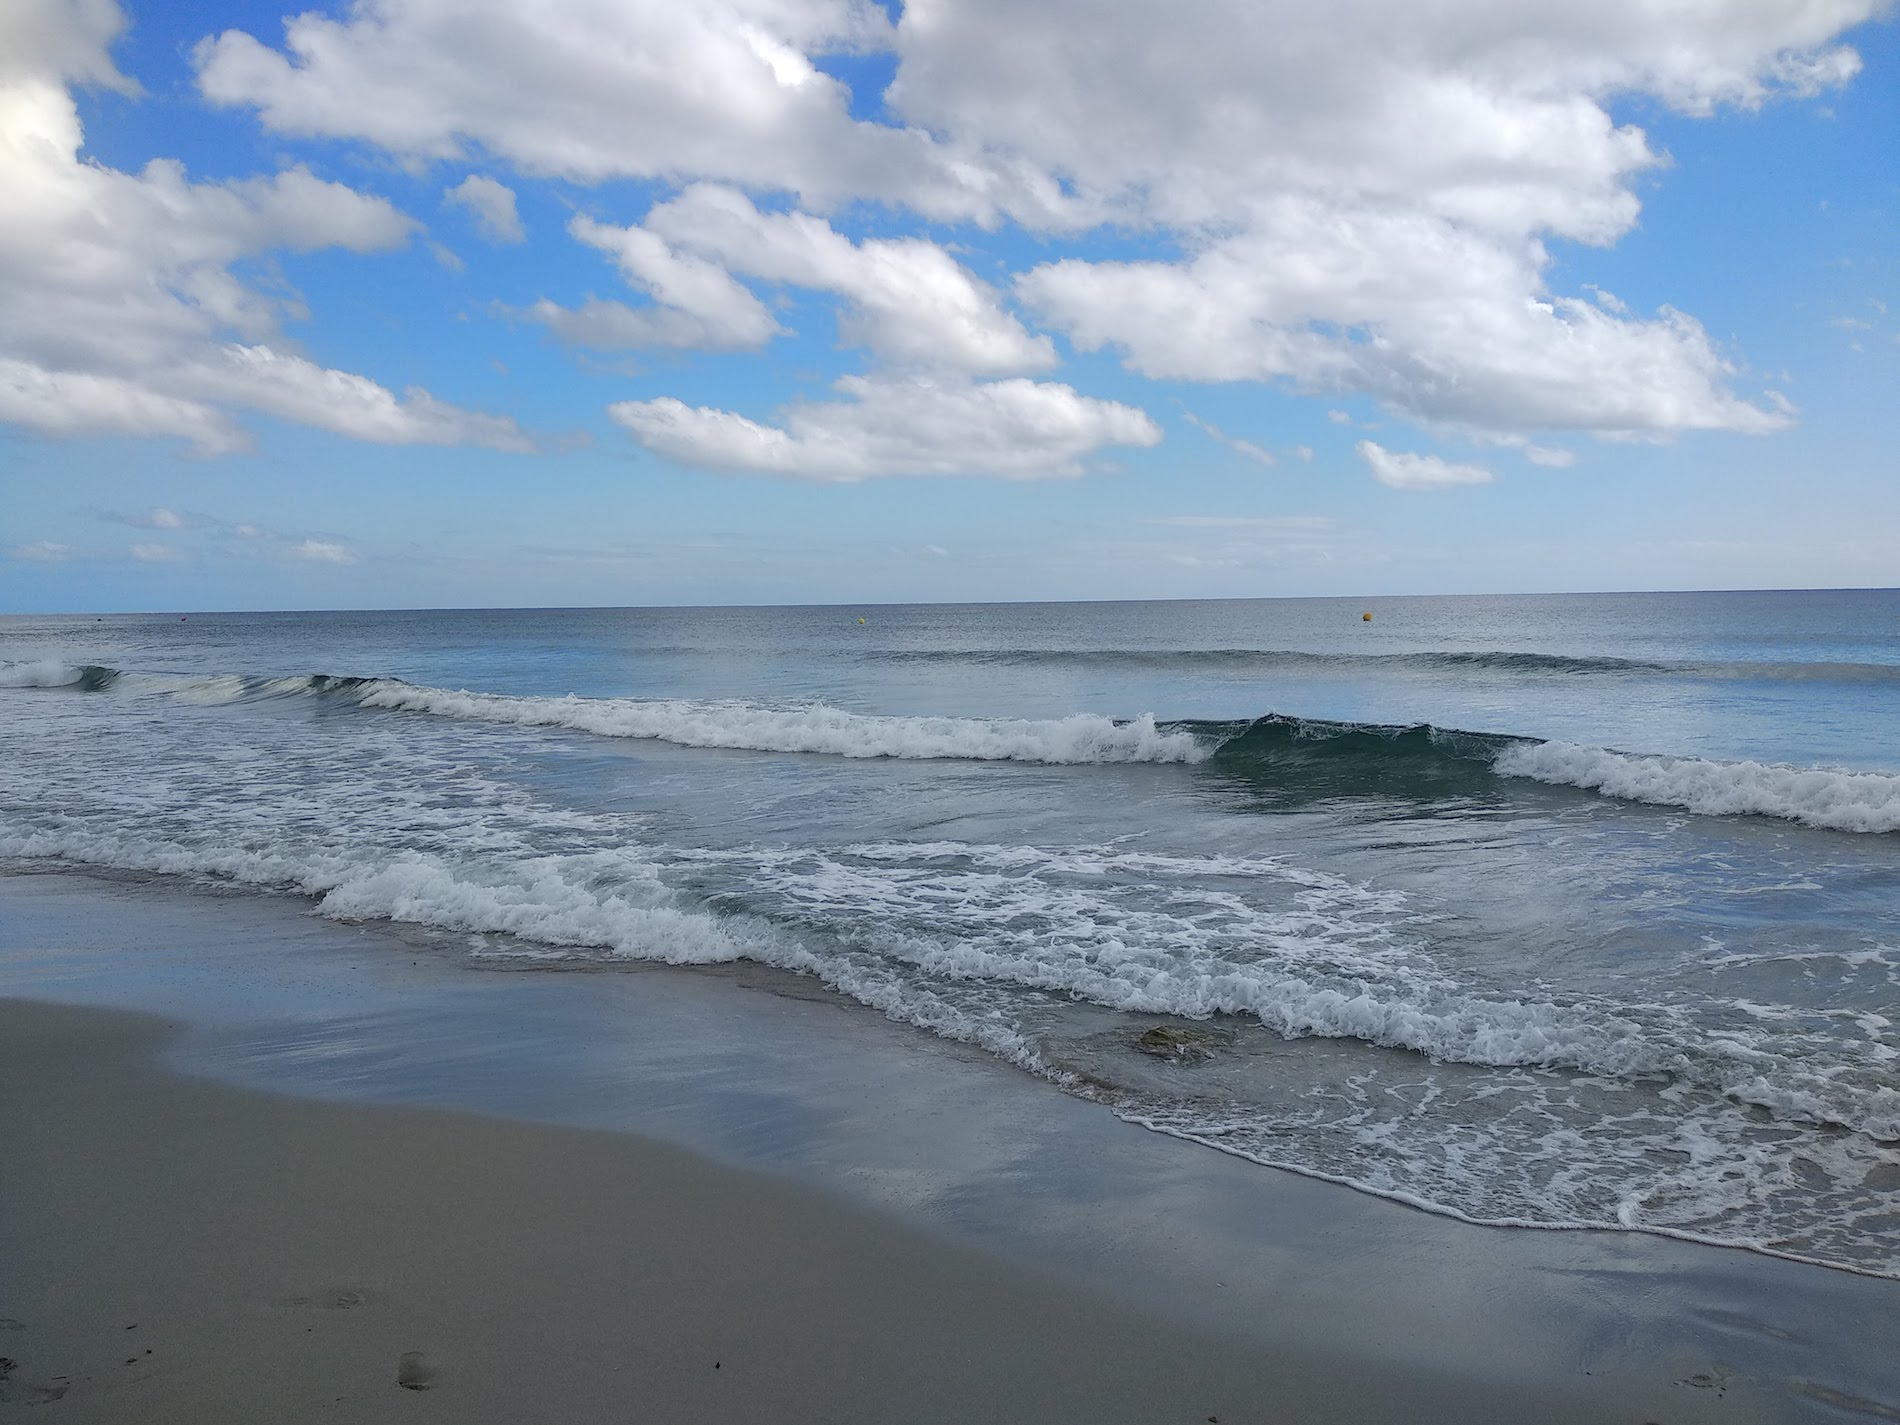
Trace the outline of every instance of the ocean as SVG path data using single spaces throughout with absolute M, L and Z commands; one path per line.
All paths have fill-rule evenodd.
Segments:
M 0 618 L 0 872 L 87 868 L 193 890 L 300 897 L 326 918 L 393 923 L 477 972 L 608 973 L 620 966 L 754 962 L 803 995 L 814 981 L 929 1034 L 968 1042 L 1152 1130 L 1478 1223 L 1656 1232 L 1900 1278 L 1900 591 L 1818 591 L 1008 605 L 218 614 Z

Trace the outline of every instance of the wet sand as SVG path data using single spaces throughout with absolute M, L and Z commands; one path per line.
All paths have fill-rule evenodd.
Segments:
M 639 1138 L 417 1109 L 312 1103 L 183 1079 L 151 1062 L 168 1033 L 160 1021 L 111 1012 L 0 1001 L 1 1137 L 12 1161 L 1 1188 L 7 1405 L 50 1405 L 47 1421 L 445 1421 L 1227 1421 L 1354 1419 L 1472 1405 L 1478 1392 L 1344 1379 L 1340 1367 L 1264 1354 L 1253 1341 L 1182 1330 L 815 1194 Z M 1479 1418 L 1510 1418 L 1495 1399 Z
M 0 876 L 0 1102 L 0 1418 L 54 1421 L 1051 1421 L 1887 1421 L 1900 1418 L 1900 1284 L 1634 1234 L 1525 1232 L 1470 1227 L 1147 1133 L 993 1061 L 831 1001 L 699 972 L 517 974 L 471 972 L 450 947 L 312 919 L 295 903 L 66 876 Z

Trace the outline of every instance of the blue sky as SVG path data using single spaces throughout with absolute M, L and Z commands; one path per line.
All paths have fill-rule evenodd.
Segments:
M 1868 0 L 1692 6 L 1666 0 L 1417 6 L 1215 2 L 1165 24 L 1153 6 L 972 1 L 888 10 L 850 0 L 746 0 L 689 7 L 622 0 L 387 0 L 302 13 L 260 3 L 113 7 L 107 0 L 21 0 L 0 25 L 0 589 L 0 611 L 875 601 L 1866 585 L 1900 583 L 1900 484 L 1894 478 L 1900 359 L 1900 31 Z

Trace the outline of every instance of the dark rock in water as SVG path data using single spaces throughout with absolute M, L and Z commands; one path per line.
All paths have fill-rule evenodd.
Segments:
M 1158 1057 L 1179 1061 L 1199 1061 L 1209 1057 L 1214 1036 L 1204 1031 L 1183 1027 L 1159 1025 L 1150 1028 L 1136 1038 L 1135 1047 L 1142 1052 Z

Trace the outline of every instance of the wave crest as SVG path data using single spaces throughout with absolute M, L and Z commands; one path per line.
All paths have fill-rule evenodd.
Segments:
M 362 706 L 494 723 L 567 728 L 605 736 L 664 741 L 684 746 L 835 755 L 854 758 L 951 759 L 1053 763 L 1198 762 L 1210 749 L 1190 732 L 1159 726 L 1150 714 L 1126 722 L 1086 713 L 1053 720 L 983 719 L 868 715 L 824 705 L 776 708 L 735 701 L 534 698 L 442 690 L 386 680 L 363 687 L 356 695 Z
M 1834 831 L 1880 835 L 1900 831 L 1900 774 L 1631 753 L 1585 744 L 1434 726 L 1368 724 L 1272 714 L 1250 721 L 1159 721 L 1150 713 L 1126 720 L 1085 713 L 1043 720 L 866 714 L 818 703 L 781 707 L 741 701 L 520 696 L 429 687 L 397 679 L 319 674 L 270 678 L 133 674 L 105 666 L 44 660 L 0 664 L 0 687 L 156 693 L 194 702 L 250 701 L 291 697 L 339 698 L 375 710 L 418 713 L 472 722 L 548 728 L 694 747 L 876 759 L 1006 761 L 1060 765 L 1128 763 L 1204 764 L 1269 796 L 1295 801 L 1358 796 L 1392 798 L 1497 797 L 1501 777 L 1572 787 L 1623 800 L 1714 816 L 1765 816 Z
M 0 664 L 0 688 L 25 689 L 74 688 L 87 691 L 103 689 L 119 678 L 118 670 L 100 665 L 84 664 L 75 665 L 52 659 Z
M 1494 765 L 1499 774 L 1596 791 L 1619 799 L 1680 808 L 1702 815 L 1754 815 L 1780 818 L 1819 828 L 1862 833 L 1900 832 L 1900 776 L 1884 773 L 1796 767 L 1748 761 L 1733 762 L 1634 755 L 1562 741 L 1517 744 L 1500 750 Z

